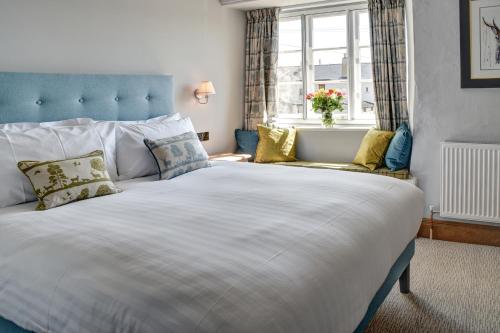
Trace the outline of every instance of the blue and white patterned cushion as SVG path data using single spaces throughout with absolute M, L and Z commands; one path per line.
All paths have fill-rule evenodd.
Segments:
M 189 172 L 202 168 L 210 167 L 210 163 L 208 160 L 208 155 L 201 143 L 196 133 L 192 132 L 187 132 L 176 136 L 157 140 L 144 139 L 144 142 L 153 155 L 157 163 L 159 169 L 160 179 L 170 179 Z

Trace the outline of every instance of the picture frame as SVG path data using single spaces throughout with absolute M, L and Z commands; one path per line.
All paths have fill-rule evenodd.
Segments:
M 500 87 L 500 0 L 460 0 L 460 31 L 461 53 L 461 88 L 491 88 Z

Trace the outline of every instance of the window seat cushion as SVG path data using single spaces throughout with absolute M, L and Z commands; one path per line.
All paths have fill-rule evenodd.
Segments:
M 396 171 L 392 171 L 389 169 L 384 167 L 371 170 L 368 168 L 360 165 L 349 163 L 326 163 L 316 162 L 298 161 L 293 162 L 279 162 L 274 164 L 280 165 L 312 168 L 329 169 L 355 172 L 370 173 L 382 175 L 404 180 L 410 179 L 411 175 L 408 169 L 403 169 Z

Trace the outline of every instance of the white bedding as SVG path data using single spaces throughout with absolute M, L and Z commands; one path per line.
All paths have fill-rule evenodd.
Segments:
M 397 258 L 416 234 L 420 224 L 424 204 L 422 192 L 414 186 L 392 178 L 367 174 L 242 163 L 220 163 L 211 168 L 201 169 L 167 181 L 142 180 L 118 183 L 125 191 L 120 194 L 83 201 L 42 212 L 33 212 L 34 203 L 0 210 L 0 316 L 36 332 L 296 332 L 352 332 L 365 314 L 368 305 Z

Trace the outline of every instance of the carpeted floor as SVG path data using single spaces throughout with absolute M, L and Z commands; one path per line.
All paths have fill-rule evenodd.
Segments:
M 417 239 L 416 253 L 411 265 L 411 293 L 407 295 L 400 294 L 398 283 L 390 294 L 373 319 L 366 333 L 414 333 L 418 332 L 441 333 L 460 333 L 464 332 L 479 333 L 491 333 L 500 332 L 500 247 L 493 247 L 455 243 L 423 239 Z

